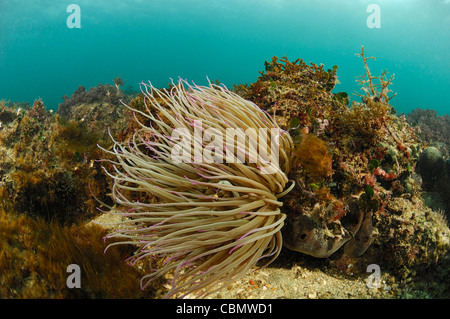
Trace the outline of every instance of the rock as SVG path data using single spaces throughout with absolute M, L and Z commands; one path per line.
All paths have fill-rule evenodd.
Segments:
M 429 147 L 420 154 L 419 159 L 417 165 L 417 171 L 422 177 L 425 186 L 426 186 L 435 181 L 442 175 L 444 167 L 444 160 L 441 152 L 437 148 L 433 147 Z

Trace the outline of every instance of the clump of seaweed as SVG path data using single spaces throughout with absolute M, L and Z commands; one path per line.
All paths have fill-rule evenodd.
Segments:
M 0 273 L 0 298 L 132 298 L 153 298 L 155 291 L 151 289 L 143 291 L 135 290 L 135 283 L 141 275 L 141 271 L 128 265 L 122 261 L 130 252 L 124 246 L 105 255 L 102 238 L 105 234 L 105 230 L 95 225 L 82 225 L 63 226 L 54 222 L 50 223 L 41 218 L 33 218 L 15 211 L 2 205 L 0 209 Z M 72 274 L 68 270 L 68 266 L 76 263 L 80 268 L 81 288 L 68 288 L 67 279 Z
M 114 180 L 112 196 L 118 207 L 108 207 L 112 212 L 129 218 L 120 222 L 120 228 L 108 236 L 139 247 L 135 255 L 129 258 L 132 263 L 144 259 L 153 264 L 153 258 L 160 258 L 164 261 L 161 267 L 152 266 L 152 272 L 142 278 L 141 286 L 145 287 L 147 283 L 173 272 L 172 286 L 165 297 L 184 296 L 193 293 L 203 296 L 223 287 L 242 276 L 262 259 L 268 258 L 267 264 L 277 257 L 281 248 L 281 229 L 285 215 L 280 212 L 281 202 L 277 200 L 293 187 L 286 188 L 288 181 L 286 174 L 290 170 L 291 160 L 288 152 L 292 147 L 292 141 L 288 133 L 278 130 L 276 138 L 271 137 L 268 148 L 274 144 L 280 148 L 279 160 L 273 152 L 261 154 L 254 147 L 257 136 L 250 134 L 231 142 L 214 138 L 215 152 L 213 160 L 191 158 L 191 144 L 182 146 L 183 150 L 187 151 L 188 159 L 179 162 L 173 158 L 172 147 L 177 144 L 173 134 L 177 132 L 192 138 L 202 122 L 201 131 L 205 134 L 214 130 L 214 136 L 227 136 L 228 129 L 266 129 L 270 130 L 279 128 L 273 119 L 252 103 L 245 100 L 223 87 L 211 84 L 207 87 L 191 86 L 181 81 L 169 90 L 159 90 L 149 85 L 143 87 L 145 111 L 131 109 L 146 119 L 147 125 L 140 123 L 141 128 L 135 131 L 131 138 L 122 143 L 116 142 L 110 153 L 116 157 L 113 171 L 108 173 Z M 193 145 L 202 147 L 203 142 L 196 140 Z M 242 151 L 245 156 L 237 159 Z
M 111 123 L 111 130 L 120 132 L 125 126 L 120 119 L 122 106 L 98 107 L 101 103 L 72 105 L 72 111 L 65 116 L 48 111 L 41 100 L 36 100 L 32 107 L 22 104 L 0 102 L 0 116 L 2 122 L 0 128 L 0 168 L 1 172 L 0 193 L 0 269 L 2 273 L 0 280 L 0 296 L 4 298 L 138 298 L 154 296 L 151 289 L 144 292 L 135 289 L 136 282 L 143 275 L 136 269 L 128 266 L 122 261 L 132 252 L 121 248 L 105 256 L 103 252 L 105 247 L 102 239 L 106 234 L 104 229 L 94 225 L 86 225 L 86 221 L 98 214 L 96 197 L 108 203 L 108 181 L 98 162 L 102 152 L 97 145 L 107 148 L 111 145 L 108 134 L 108 128 L 99 124 L 101 119 L 105 124 Z M 66 286 L 67 268 L 72 263 L 81 267 L 81 289 L 70 289 Z

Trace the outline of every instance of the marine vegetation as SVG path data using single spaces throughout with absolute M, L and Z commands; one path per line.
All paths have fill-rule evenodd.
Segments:
M 97 215 L 97 203 L 94 197 L 110 202 L 106 195 L 108 191 L 108 180 L 96 160 L 102 156 L 102 151 L 96 146 L 110 147 L 111 143 L 108 133 L 118 134 L 126 128 L 124 109 L 118 101 L 121 98 L 128 102 L 129 96 L 119 90 L 123 82 L 120 78 L 115 79 L 116 88 L 108 84 L 100 85 L 89 90 L 79 89 L 73 94 L 71 99 L 67 98 L 61 103 L 57 113 L 47 110 L 42 100 L 36 100 L 31 107 L 23 104 L 7 103 L 0 103 L 0 162 L 1 184 L 4 190 L 2 199 L 12 203 L 15 211 L 33 216 L 40 216 L 49 221 L 56 221 L 62 224 L 68 224 L 85 221 Z
M 109 153 L 115 155 L 114 169 L 107 174 L 115 180 L 111 195 L 118 207 L 109 207 L 111 212 L 128 218 L 118 223 L 121 227 L 106 237 L 123 240 L 108 245 L 133 244 L 139 248 L 128 261 L 133 264 L 144 258 L 152 264 L 152 258 L 163 258 L 163 264 L 158 267 L 153 263 L 151 272 L 141 279 L 142 288 L 155 279 L 173 272 L 172 286 L 165 297 L 184 296 L 194 292 L 200 297 L 226 286 L 246 273 L 262 259 L 268 259 L 267 264 L 277 257 L 281 249 L 281 230 L 285 216 L 280 210 L 282 203 L 278 200 L 294 186 L 287 178 L 291 163 L 290 154 L 292 143 L 290 135 L 280 130 L 271 117 L 262 111 L 254 104 L 245 100 L 223 87 L 212 84 L 208 87 L 192 86 L 183 80 L 168 90 L 159 90 L 150 85 L 144 85 L 145 111 L 133 110 L 146 120 L 125 143 L 116 142 Z M 258 142 L 256 134 L 242 134 L 249 129 L 278 129 L 275 137 L 271 137 L 267 148 L 280 147 L 279 160 L 274 152 L 258 152 L 254 147 Z M 172 149 L 175 145 L 187 153 L 187 160 L 178 162 L 173 158 Z M 199 140 L 180 145 L 176 137 L 196 136 L 199 132 L 203 137 Z M 207 140 L 212 141 L 206 147 L 215 154 L 205 159 L 206 153 L 195 154 L 195 149 L 204 147 Z M 237 139 L 223 140 L 217 137 L 226 135 L 230 129 L 237 129 Z M 268 165 L 273 171 L 267 174 Z
M 61 98 L 65 101 L 58 105 L 58 114 L 64 117 L 73 118 L 75 115 L 76 106 L 83 104 L 93 104 L 97 103 L 111 106 L 116 105 L 120 105 L 120 101 L 128 102 L 131 98 L 131 96 L 120 89 L 124 84 L 124 79 L 123 81 L 120 76 L 113 80 L 114 86 L 107 84 L 99 84 L 95 87 L 91 87 L 88 91 L 84 86 L 80 86 L 71 96 L 70 98 L 66 95 Z
M 421 115 L 416 126 L 412 126 L 391 105 L 390 85 L 394 79 L 384 71 L 377 77 L 368 69 L 372 57 L 365 57 L 364 47 L 358 57 L 363 61 L 364 75 L 358 79 L 362 90 L 353 101 L 346 92 L 335 92 L 338 68 L 274 57 L 268 62 L 255 83 L 234 86 L 233 92 L 218 84 L 201 87 L 181 81 L 162 90 L 144 84 L 142 94 L 132 96 L 122 91 L 123 79 L 88 90 L 82 87 L 62 102 L 56 114 L 47 110 L 40 99 L 32 104 L 0 102 L 0 296 L 25 298 L 110 297 L 176 297 L 207 296 L 255 268 L 267 265 L 276 258 L 283 267 L 289 259 L 304 265 L 312 261 L 340 274 L 366 276 L 367 265 L 375 263 L 404 283 L 438 264 L 449 260 L 450 232 L 443 211 L 448 208 L 450 166 L 444 141 L 427 139 Z M 77 262 L 85 275 L 81 290 L 66 290 L 67 266 Z M 265 137 L 266 144 L 256 152 L 261 141 L 254 133 L 260 129 L 276 133 Z M 230 128 L 236 133 L 230 141 L 220 139 Z M 103 227 L 88 222 L 93 218 Z M 143 291 L 136 289 L 140 278 Z M 429 123 L 443 123 L 441 117 Z

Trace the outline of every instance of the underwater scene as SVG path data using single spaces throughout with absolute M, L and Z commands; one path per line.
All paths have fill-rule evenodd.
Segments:
M 450 0 L 245 0 L 156 0 L 100 1 L 0 0 L 0 299 L 8 299 L 304 299 L 450 299 L 450 100 Z M 208 313 L 206 308 L 179 308 L 181 313 Z

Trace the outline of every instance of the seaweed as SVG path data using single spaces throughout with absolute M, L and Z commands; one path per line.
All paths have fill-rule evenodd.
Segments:
M 407 122 L 418 130 L 418 134 L 423 141 L 427 142 L 430 146 L 434 146 L 440 149 L 444 156 L 450 157 L 450 118 L 449 114 L 439 115 L 438 117 L 437 111 L 429 109 L 424 109 L 418 108 L 405 115 Z
M 61 98 L 65 101 L 58 105 L 57 113 L 66 118 L 71 118 L 75 117 L 76 107 L 82 104 L 92 104 L 96 103 L 108 105 L 120 105 L 122 100 L 125 104 L 130 101 L 132 97 L 132 94 L 125 94 L 120 88 L 124 85 L 124 80 L 120 77 L 113 79 L 114 86 L 107 84 L 99 84 L 95 87 L 91 87 L 88 91 L 84 86 L 80 86 L 71 96 L 70 98 L 66 95 Z
M 82 155 L 84 156 L 97 150 L 97 144 L 100 139 L 100 135 L 97 133 L 92 131 L 82 123 L 71 120 L 67 120 L 59 118 L 58 124 L 54 140 L 54 154 L 61 157 L 65 162 L 66 160 L 79 162 Z M 86 157 L 86 161 L 90 160 Z
M 39 216 L 43 217 L 47 220 L 55 220 L 61 222 L 74 222 L 82 212 L 78 210 L 82 207 L 78 201 L 79 196 L 74 196 L 76 192 L 75 182 L 71 173 L 66 171 L 52 170 L 46 171 L 41 169 L 28 172 L 23 170 L 17 171 L 11 175 L 11 179 L 16 190 L 13 195 L 13 201 L 15 209 L 22 212 L 26 212 L 33 216 Z
M 62 224 L 69 224 L 92 217 L 98 214 L 93 196 L 108 202 L 106 195 L 107 189 L 107 182 L 99 163 L 94 160 L 99 158 L 101 151 L 96 144 L 107 146 L 108 142 L 103 142 L 104 137 L 99 130 L 91 129 L 86 121 L 78 122 L 71 119 L 65 119 L 46 110 L 42 101 L 38 100 L 33 103 L 33 107 L 27 110 L 12 109 L 5 106 L 3 111 L 11 115 L 13 120 L 6 124 L 0 132 L 0 141 L 3 147 L 0 161 L 2 169 L 2 179 L 4 190 L 1 195 L 3 201 L 10 201 L 15 211 L 41 217 L 48 221 L 52 220 Z

